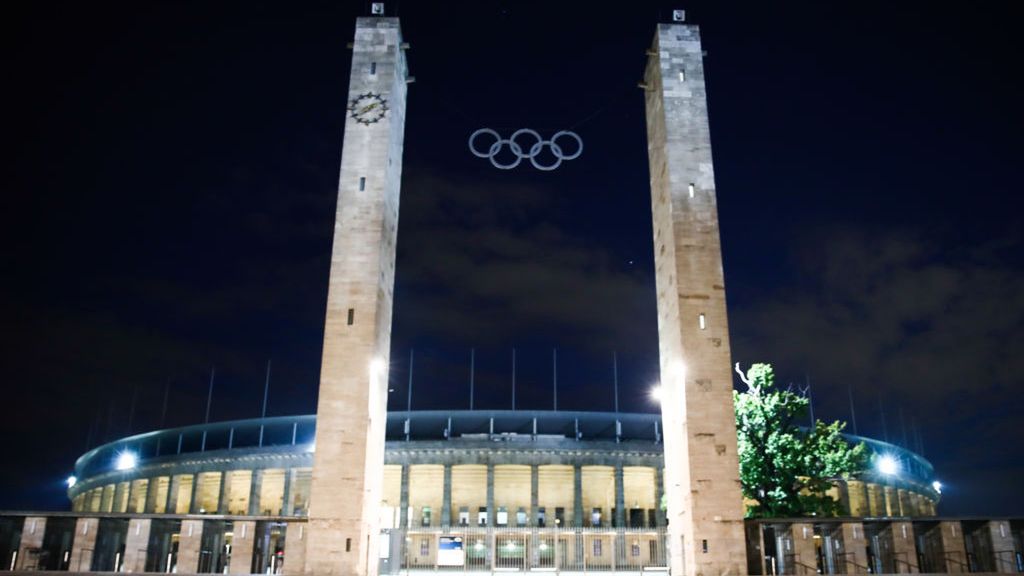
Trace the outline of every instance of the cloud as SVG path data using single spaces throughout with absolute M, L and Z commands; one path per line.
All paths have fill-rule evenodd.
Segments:
M 401 307 L 395 322 L 406 323 L 419 335 L 482 343 L 498 338 L 504 344 L 523 337 L 536 338 L 547 329 L 580 347 L 606 350 L 632 347 L 642 333 L 642 322 L 654 323 L 654 292 L 649 277 L 629 267 L 610 250 L 571 232 L 561 221 L 569 208 L 557 194 L 543 187 L 498 183 L 482 189 L 480 185 L 434 176 L 412 179 L 403 192 L 402 220 L 400 225 L 397 299 Z

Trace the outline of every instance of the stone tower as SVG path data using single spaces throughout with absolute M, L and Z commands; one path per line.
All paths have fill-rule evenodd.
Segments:
M 699 575 L 741 574 L 746 572 L 742 506 L 732 394 L 732 371 L 719 230 L 700 36 L 696 25 L 659 24 L 650 50 L 644 80 L 652 199 L 665 457 L 665 475 L 671 575 Z
M 356 25 L 335 222 L 317 412 L 316 443 L 305 554 L 305 574 L 316 575 L 372 576 L 377 573 L 378 559 L 380 489 L 383 477 L 388 368 L 407 84 L 407 70 L 398 18 L 358 18 Z

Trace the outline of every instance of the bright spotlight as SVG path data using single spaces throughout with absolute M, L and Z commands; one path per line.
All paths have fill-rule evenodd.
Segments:
M 661 385 L 656 385 L 650 389 L 649 394 L 651 399 L 655 402 L 660 404 L 662 402 L 664 393 Z
M 935 491 L 937 493 L 941 494 L 942 485 L 941 482 L 940 482 L 936 480 L 932 482 L 932 487 Z
M 76 476 L 72 475 L 66 479 L 66 484 L 68 488 L 70 488 L 74 486 L 77 482 L 77 480 Z
M 123 471 L 130 470 L 136 467 L 138 462 L 138 457 L 134 452 L 128 451 L 119 453 L 115 462 L 115 469 Z
M 881 455 L 878 459 L 876 466 L 879 472 L 886 475 L 893 475 L 898 473 L 899 469 L 899 463 L 895 458 L 889 455 Z

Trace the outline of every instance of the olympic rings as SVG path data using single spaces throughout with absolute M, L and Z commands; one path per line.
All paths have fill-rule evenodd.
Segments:
M 488 158 L 495 168 L 506 170 L 513 169 L 519 165 L 523 159 L 529 159 L 534 168 L 543 171 L 552 171 L 559 167 L 564 160 L 572 160 L 579 157 L 583 150 L 583 141 L 576 133 L 566 130 L 555 133 L 550 140 L 544 140 L 537 131 L 530 129 L 520 129 L 514 132 L 510 138 L 502 139 L 497 131 L 487 128 L 483 128 L 475 131 L 469 138 L 468 143 L 471 153 L 480 158 Z M 569 138 L 576 141 L 577 148 L 573 154 L 565 154 L 556 141 L 563 137 Z M 487 135 L 493 137 L 495 141 L 488 147 L 487 152 L 480 152 L 475 145 L 477 138 L 483 135 Z M 555 159 L 554 163 L 547 165 L 542 164 L 536 159 L 545 147 L 549 148 Z M 499 162 L 496 158 L 506 144 L 515 157 L 513 161 L 506 163 Z M 536 141 L 528 147 L 529 153 L 523 153 L 524 146 L 516 141 L 523 135 L 528 135 Z

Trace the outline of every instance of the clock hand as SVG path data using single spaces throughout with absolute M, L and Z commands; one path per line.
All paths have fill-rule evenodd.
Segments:
M 370 111 L 377 107 L 380 103 L 373 103 L 363 108 L 359 111 L 359 115 Z

